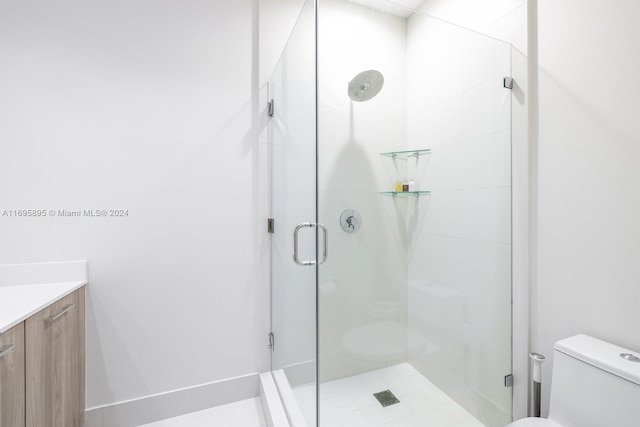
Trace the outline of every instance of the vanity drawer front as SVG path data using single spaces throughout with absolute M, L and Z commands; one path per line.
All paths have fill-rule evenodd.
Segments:
M 2 334 L 0 334 L 0 427 L 21 427 L 25 426 L 25 338 L 24 323 L 20 323 Z
M 27 408 L 26 427 L 80 427 L 82 423 L 84 404 L 84 362 L 83 358 L 84 340 L 84 293 L 84 289 L 80 289 L 53 304 L 26 320 L 26 394 Z

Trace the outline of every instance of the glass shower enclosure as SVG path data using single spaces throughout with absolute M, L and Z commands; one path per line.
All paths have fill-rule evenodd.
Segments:
M 501 426 L 511 421 L 511 389 L 507 386 L 511 368 L 511 94 L 508 86 L 511 73 L 511 48 L 508 44 L 385 1 L 307 0 L 269 85 L 273 108 L 270 129 L 272 215 L 276 222 L 272 239 L 272 329 L 274 334 L 272 369 L 278 388 L 291 398 L 286 406 L 292 426 L 362 425 Z

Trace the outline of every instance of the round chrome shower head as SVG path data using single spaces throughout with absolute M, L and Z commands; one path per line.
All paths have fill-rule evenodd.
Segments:
M 377 95 L 383 87 L 384 81 L 383 75 L 378 70 L 368 70 L 362 72 L 357 75 L 349 82 L 348 89 L 348 95 L 353 101 L 360 102 L 368 101 Z

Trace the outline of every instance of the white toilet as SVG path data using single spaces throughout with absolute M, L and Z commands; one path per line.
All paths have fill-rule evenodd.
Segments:
M 526 418 L 510 423 L 507 427 L 623 427 L 640 426 L 640 354 L 585 335 L 578 335 L 559 341 L 555 344 L 549 413 L 548 419 L 538 418 Z

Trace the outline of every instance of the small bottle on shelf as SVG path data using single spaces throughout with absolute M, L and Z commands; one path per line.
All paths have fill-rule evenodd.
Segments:
M 395 184 L 395 192 L 402 192 L 403 188 L 402 184 L 398 179 Z
M 408 185 L 408 191 L 414 191 L 416 190 L 415 186 L 415 182 L 413 178 L 409 178 Z
M 409 183 L 408 179 L 405 179 L 402 184 L 402 191 L 404 192 L 408 192 L 409 190 Z

